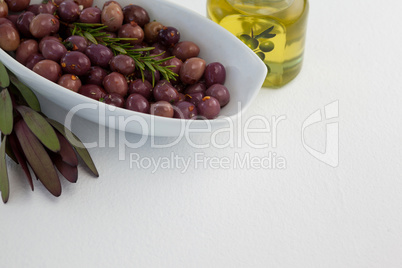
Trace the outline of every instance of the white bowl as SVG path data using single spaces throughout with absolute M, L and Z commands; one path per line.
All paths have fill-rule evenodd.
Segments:
M 266 75 L 267 68 L 257 55 L 233 35 L 215 23 L 200 15 L 176 4 L 161 0 L 118 0 L 122 6 L 134 3 L 141 6 L 147 10 L 152 20 L 156 20 L 165 25 L 175 27 L 181 32 L 181 40 L 190 40 L 196 43 L 200 48 L 200 56 L 208 63 L 219 61 L 224 65 L 227 73 L 225 85 L 230 91 L 231 99 L 228 105 L 221 109 L 220 117 L 213 120 L 185 120 L 153 116 L 107 105 L 68 90 L 38 75 L 19 63 L 6 53 L 0 49 L 0 60 L 23 82 L 27 85 L 37 94 L 55 103 L 68 111 L 71 120 L 78 116 L 93 122 L 123 131 L 145 135 L 164 136 L 180 136 L 190 129 L 194 130 L 201 129 L 205 131 L 206 127 L 215 130 L 227 125 L 227 120 L 236 120 L 239 114 L 249 107 L 262 85 Z M 93 4 L 102 7 L 105 0 L 95 0 Z M 32 0 L 31 4 L 40 3 L 42 0 Z

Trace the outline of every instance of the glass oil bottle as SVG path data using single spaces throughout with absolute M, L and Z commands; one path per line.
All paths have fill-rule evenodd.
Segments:
M 227 29 L 241 40 L 263 60 L 269 70 L 264 84 L 265 87 L 278 88 L 286 84 L 298 75 L 301 69 L 302 65 L 306 33 L 309 5 L 308 0 L 207 0 L 207 14 L 210 19 Z

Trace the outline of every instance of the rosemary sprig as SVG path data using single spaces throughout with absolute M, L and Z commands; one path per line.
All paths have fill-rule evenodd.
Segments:
M 110 48 L 115 55 L 120 54 L 124 54 L 129 56 L 134 59 L 137 68 L 141 73 L 143 81 L 144 79 L 144 71 L 149 70 L 152 76 L 153 86 L 155 82 L 155 71 L 159 71 L 163 78 L 169 81 L 172 79 L 176 81 L 177 74 L 173 72 L 170 68 L 175 66 L 161 66 L 162 63 L 174 57 L 173 56 L 162 59 L 155 59 L 162 54 L 156 55 L 150 55 L 149 52 L 154 49 L 154 47 L 138 48 L 134 48 L 134 46 L 123 41 L 127 41 L 138 40 L 134 38 L 113 38 L 103 31 L 107 26 L 97 23 L 98 24 L 80 23 L 74 23 L 69 25 L 72 29 L 72 35 L 79 35 L 88 39 L 91 43 L 104 45 Z M 141 54 L 146 51 L 145 55 Z

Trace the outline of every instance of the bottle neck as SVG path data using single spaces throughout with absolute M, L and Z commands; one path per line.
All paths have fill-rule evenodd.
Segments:
M 242 13 L 249 15 L 271 15 L 282 11 L 288 8 L 293 4 L 295 0 L 226 0 L 232 7 Z

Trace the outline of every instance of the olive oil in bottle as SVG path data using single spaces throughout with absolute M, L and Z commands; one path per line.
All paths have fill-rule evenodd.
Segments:
M 207 0 L 207 13 L 209 18 L 228 30 L 240 39 L 262 59 L 268 68 L 268 73 L 264 85 L 265 87 L 278 88 L 286 84 L 298 75 L 301 69 L 302 65 L 308 14 L 308 0 Z

